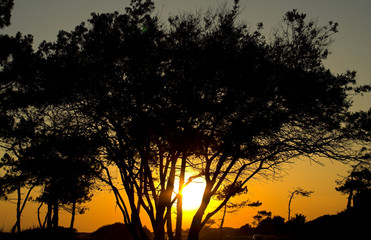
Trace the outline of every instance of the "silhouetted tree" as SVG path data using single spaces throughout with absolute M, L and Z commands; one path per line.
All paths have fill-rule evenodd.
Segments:
M 45 112 L 41 112 L 34 109 L 23 109 L 19 108 L 19 113 L 10 115 L 13 119 L 11 128 L 4 130 L 2 139 L 7 150 L 16 156 L 12 158 L 3 158 L 5 167 L 12 167 L 0 181 L 7 183 L 9 189 L 17 189 L 18 195 L 17 214 L 18 232 L 20 228 L 20 219 L 21 213 L 24 208 L 26 201 L 20 206 L 21 197 L 20 194 L 21 188 L 29 188 L 25 200 L 28 198 L 31 191 L 35 186 L 43 186 L 43 194 L 35 199 L 48 204 L 48 213 L 46 219 L 49 227 L 58 226 L 58 210 L 61 205 L 72 205 L 71 214 L 71 226 L 73 226 L 76 204 L 80 204 L 91 199 L 91 191 L 95 180 L 100 173 L 100 169 L 93 161 L 98 146 L 87 130 L 83 129 L 81 125 L 76 125 L 73 119 L 69 118 L 62 109 L 48 108 L 44 108 Z M 79 122 L 84 121 L 80 117 Z
M 295 214 L 295 216 L 288 221 L 286 222 L 287 230 L 288 230 L 290 234 L 298 235 L 303 234 L 304 227 L 306 222 L 306 216 L 302 214 Z
M 0 178 L 0 199 L 11 201 L 13 200 L 11 196 L 16 191 L 16 222 L 12 228 L 11 232 L 14 233 L 15 231 L 20 232 L 21 230 L 21 216 L 24 209 L 32 191 L 36 185 L 35 179 L 34 177 L 24 173 L 20 165 L 20 161 L 15 160 L 15 158 L 11 156 L 6 152 L 0 161 L 0 169 L 5 173 Z M 25 196 L 23 198 L 22 189 L 27 189 Z
M 224 200 L 226 196 L 230 195 L 233 196 L 239 195 L 247 192 L 247 188 L 245 187 L 241 187 L 240 184 L 235 184 L 237 185 L 229 185 L 225 186 L 215 195 L 217 200 Z M 236 208 L 240 206 L 234 204 L 232 205 L 228 205 L 228 203 L 224 205 L 223 215 L 219 226 L 220 230 L 220 240 L 222 239 L 223 233 L 223 228 L 225 216 L 227 212 L 227 207 L 232 208 Z
M 295 217 L 291 219 L 292 222 L 298 224 L 304 224 L 306 221 L 306 216 L 302 214 L 295 214 Z
M 271 218 L 272 212 L 264 210 L 262 210 L 258 211 L 258 213 L 254 216 L 252 217 L 257 221 L 256 225 L 260 225 L 258 224 L 263 220 L 267 218 Z
M 30 144 L 26 149 L 21 149 L 21 153 L 24 158 L 23 166 L 23 171 L 37 177 L 40 183 L 43 187 L 43 193 L 37 200 L 48 205 L 47 222 L 48 227 L 58 227 L 59 209 L 61 205 L 71 205 L 71 226 L 73 226 L 76 209 L 76 205 L 90 200 L 92 195 L 91 193 L 95 183 L 95 179 L 99 178 L 100 168 L 95 159 L 97 152 L 98 144 L 88 131 L 75 122 L 76 118 L 71 118 L 65 111 L 65 109 L 53 109 L 47 109 L 47 114 L 44 114 L 45 122 L 41 133 L 33 136 Z M 79 117 L 79 122 L 84 120 Z
M 270 216 L 268 216 L 268 217 L 260 221 L 257 227 L 256 226 L 256 231 L 257 233 L 266 234 L 281 234 L 285 232 L 285 221 L 283 217 L 279 216 L 274 216 L 273 218 Z
M 292 220 L 291 219 L 290 212 L 291 214 L 291 205 L 292 199 L 296 196 L 294 195 L 299 195 L 305 197 L 310 197 L 313 192 L 314 194 L 314 191 L 307 191 L 299 187 L 298 188 L 294 188 L 294 190 L 292 191 L 290 191 L 288 207 L 288 221 Z
M 337 32 L 337 24 L 332 22 L 322 28 L 313 21 L 306 21 L 306 16 L 294 10 L 284 16 L 282 27 L 276 31 L 269 43 L 261 33 L 261 23 L 255 32 L 250 32 L 247 26 L 236 21 L 239 9 L 237 0 L 232 8 L 206 14 L 188 14 L 170 17 L 168 26 L 152 15 L 155 6 L 151 0 L 133 0 L 123 13 L 92 14 L 88 24 L 82 23 L 70 32 L 60 31 L 56 43 L 43 42 L 36 54 L 30 54 L 34 59 L 29 69 L 28 58 L 24 59 L 20 74 L 14 81 L 23 91 L 14 92 L 14 88 L 9 88 L 8 99 L 17 99 L 19 95 L 33 96 L 29 103 L 35 106 L 41 103 L 68 107 L 81 128 L 91 130 L 100 140 L 101 145 L 99 149 L 104 162 L 98 162 L 106 175 L 101 179 L 111 186 L 124 219 L 135 239 L 147 239 L 138 213 L 144 210 L 150 219 L 156 240 L 165 239 L 165 227 L 172 238 L 171 206 L 177 202 L 177 215 L 181 216 L 181 188 L 174 189 L 175 180 L 179 177 L 184 185 L 201 176 L 206 182 L 205 191 L 199 208 L 193 218 L 187 239 L 197 240 L 201 229 L 213 216 L 227 204 L 232 195 L 228 193 L 216 208 L 205 214 L 211 200 L 227 181 L 234 187 L 238 184 L 243 188 L 247 182 L 258 174 L 269 174 L 279 170 L 281 165 L 299 157 L 324 157 L 346 162 L 356 159 L 351 148 L 356 141 L 357 134 L 345 124 L 351 104 L 347 94 L 368 89 L 355 88 L 355 71 L 335 76 L 323 65 L 333 33 Z M 112 179 L 108 166 L 111 162 L 117 166 L 126 197 L 122 197 Z M 185 180 L 184 173 L 191 167 L 195 175 Z M 180 217 L 176 225 L 175 237 L 179 239 Z M 5 67 L 3 73 L 14 72 L 11 68 Z M 173 197 L 174 190 L 179 192 Z
M 348 194 L 347 210 L 350 210 L 352 206 L 351 204 L 353 199 L 353 206 L 355 206 L 354 202 L 356 195 L 360 195 L 364 192 L 366 192 L 371 189 L 371 174 L 370 170 L 366 167 L 361 165 L 358 165 L 354 166 L 352 171 L 350 172 L 348 176 L 341 180 L 335 182 L 339 185 L 335 189 L 340 192 L 344 194 Z
M 227 212 L 229 213 L 233 213 L 237 211 L 241 208 L 249 206 L 250 207 L 258 207 L 262 205 L 262 203 L 258 201 L 254 202 L 249 202 L 251 201 L 247 200 L 240 203 L 234 203 L 230 201 L 226 204 L 224 206 L 223 214 L 219 225 L 220 233 L 220 239 L 224 238 L 223 237 L 223 228 L 225 217 Z M 235 196 L 243 194 L 247 192 L 247 187 L 241 187 L 240 183 L 237 184 L 233 186 L 231 185 L 225 185 L 221 191 L 217 192 L 215 196 L 217 200 L 219 200 L 223 201 L 228 195 Z
M 352 200 L 355 198 L 354 193 L 358 194 L 361 192 L 365 192 L 369 189 L 371 184 L 370 179 L 371 178 L 370 174 L 371 144 L 365 146 L 359 150 L 359 155 L 364 161 L 353 166 L 353 168 L 349 175 L 340 180 L 335 181 L 338 185 L 335 189 L 340 192 L 348 195 L 347 210 L 350 210 L 352 206 Z M 359 136 L 369 142 L 371 139 L 371 109 L 366 112 L 359 112 L 352 114 L 349 118 L 348 123 L 352 129 L 356 129 L 355 130 Z
M 254 233 L 254 229 L 250 224 L 246 224 L 242 226 L 241 226 L 239 230 L 245 235 L 252 235 Z

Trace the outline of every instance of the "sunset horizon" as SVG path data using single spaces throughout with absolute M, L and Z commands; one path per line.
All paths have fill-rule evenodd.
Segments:
M 347 235 L 354 231 L 364 234 L 366 224 L 359 217 L 370 210 L 366 203 L 371 197 L 370 153 L 371 77 L 371 31 L 369 27 L 371 1 L 304 1 L 282 0 L 269 3 L 256 0 L 225 1 L 139 0 L 82 1 L 3 0 L 0 4 L 0 124 L 0 238 L 35 230 L 64 229 L 78 239 L 101 240 L 92 233 L 105 226 L 122 223 L 134 239 L 143 240 L 195 240 L 252 238 L 257 239 L 294 240 L 313 229 L 306 239 L 329 227 L 328 236 Z M 332 233 L 336 227 L 350 225 L 348 229 Z M 209 231 L 208 238 L 200 233 Z

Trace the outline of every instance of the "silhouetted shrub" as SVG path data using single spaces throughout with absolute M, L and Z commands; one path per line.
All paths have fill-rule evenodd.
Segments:
M 246 224 L 242 226 L 241 226 L 239 230 L 240 233 L 244 235 L 253 235 L 254 231 L 254 227 L 253 229 L 250 224 Z
M 59 228 L 46 229 L 42 229 L 38 228 L 30 229 L 15 234 L 5 233 L 1 233 L 0 235 L 0 239 L 3 240 L 31 240 L 35 239 L 40 240 L 75 240 L 79 239 L 77 233 L 75 229 L 64 228 L 62 227 L 57 227 Z
M 115 224 L 103 226 L 93 233 L 92 232 L 92 237 L 96 240 L 133 240 L 133 238 L 126 225 L 122 223 L 113 223 Z
M 283 218 L 279 216 L 273 216 L 275 217 L 271 218 L 270 217 L 263 220 L 259 223 L 256 229 L 256 233 L 267 234 L 282 234 L 286 232 L 285 222 L 284 218 Z

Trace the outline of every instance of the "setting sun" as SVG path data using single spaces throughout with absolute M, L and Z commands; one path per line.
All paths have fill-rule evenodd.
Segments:
M 183 190 L 183 209 L 186 210 L 194 210 L 198 208 L 200 206 L 203 194 L 205 187 L 205 182 L 204 182 L 200 180 L 193 182 L 186 186 Z

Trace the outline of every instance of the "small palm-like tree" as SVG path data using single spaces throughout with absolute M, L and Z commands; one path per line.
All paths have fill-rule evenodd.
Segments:
M 288 221 L 290 221 L 291 206 L 292 200 L 295 196 L 295 195 L 299 195 L 305 197 L 310 197 L 313 192 L 314 194 L 314 191 L 306 191 L 303 189 L 299 187 L 296 188 L 295 187 L 293 191 L 290 191 L 288 207 Z

